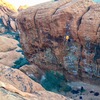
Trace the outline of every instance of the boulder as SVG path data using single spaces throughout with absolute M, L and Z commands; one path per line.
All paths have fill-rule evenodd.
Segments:
M 17 26 L 15 20 L 14 21 L 11 17 L 9 20 L 9 25 L 12 29 L 15 33 L 17 30 Z
M 19 47 L 17 45 L 18 43 L 19 42 L 13 39 L 2 36 L 0 36 L 0 52 L 5 52 L 13 50 Z
M 4 36 L 0 36 L 0 63 L 1 63 L 8 66 L 13 66 L 15 61 L 24 56 L 20 53 L 22 52 L 17 52 L 17 50 L 21 50 L 20 46 L 19 48 L 18 45 L 18 41 L 14 40 L 15 39 L 8 38 Z
M 100 16 L 99 18 L 100 12 L 100 4 L 96 4 L 91 0 L 58 0 L 60 1 L 50 2 L 31 7 L 21 12 L 20 13 L 17 18 L 18 26 L 21 34 L 20 35 L 22 47 L 25 53 L 25 54 L 30 62 L 36 64 L 41 69 L 45 71 L 50 70 L 62 71 L 68 80 L 80 80 L 92 83 L 97 84 L 99 85 L 100 77 L 100 65 L 98 61 L 99 61 L 100 57 L 100 43 L 99 39 L 100 31 Z M 95 80 L 96 77 L 96 82 Z
M 37 67 L 39 66 L 33 65 L 26 65 L 22 66 L 19 70 L 20 70 L 26 74 L 28 76 L 33 79 L 40 80 L 44 74 L 42 70 Z

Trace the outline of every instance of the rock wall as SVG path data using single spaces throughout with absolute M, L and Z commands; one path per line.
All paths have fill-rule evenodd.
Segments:
M 46 3 L 31 7 L 21 12 L 20 13 L 17 18 L 18 24 L 19 29 L 21 34 L 20 33 L 21 42 L 24 52 L 31 64 L 33 63 L 35 64 L 44 71 L 50 70 L 54 70 L 62 72 L 66 77 L 67 79 L 72 80 L 80 80 L 92 83 L 97 84 L 99 85 L 100 77 L 100 29 L 100 4 L 96 4 L 91 0 L 58 0 L 58 1 Z

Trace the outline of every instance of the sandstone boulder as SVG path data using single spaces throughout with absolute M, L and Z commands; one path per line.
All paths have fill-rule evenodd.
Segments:
M 9 24 L 12 29 L 12 30 L 16 32 L 17 30 L 17 26 L 15 20 L 14 21 L 11 17 L 9 20 Z
M 21 50 L 22 49 L 18 47 L 18 41 L 14 40 L 15 39 L 8 38 L 4 36 L 0 36 L 0 63 L 1 63 L 8 66 L 13 66 L 15 61 L 24 56 L 19 52 L 17 52 L 17 50 Z
M 0 36 L 0 52 L 5 52 L 13 50 L 19 47 L 17 45 L 18 43 L 16 40 L 2 36 Z
M 68 80 L 78 80 L 87 81 L 91 83 L 94 83 L 99 85 L 100 75 L 100 65 L 98 61 L 99 61 L 100 57 L 100 42 L 98 38 L 100 37 L 100 28 L 99 30 L 100 24 L 100 19 L 99 15 L 100 11 L 100 4 L 96 4 L 91 0 L 60 0 L 58 1 L 46 3 L 31 7 L 27 9 L 22 11 L 18 16 L 17 20 L 18 22 L 18 26 L 21 33 L 20 35 L 22 47 L 25 53 L 25 54 L 30 62 L 36 64 L 41 69 L 45 71 L 50 70 L 55 70 L 60 71 L 62 70 Z M 87 42 L 87 38 L 89 38 L 88 40 Z M 96 82 L 95 80 L 96 77 Z
M 42 74 L 43 76 L 44 74 L 42 70 L 37 67 L 39 66 L 33 65 L 26 65 L 22 66 L 19 70 L 20 70 L 26 74 L 28 76 L 33 79 L 41 80 L 40 79 L 42 78 Z

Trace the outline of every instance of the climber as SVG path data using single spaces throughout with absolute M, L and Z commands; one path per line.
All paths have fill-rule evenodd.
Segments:
M 70 39 L 69 38 L 69 36 L 66 36 L 66 40 Z
M 70 39 L 68 35 L 67 34 L 66 39 L 69 43 L 70 41 Z

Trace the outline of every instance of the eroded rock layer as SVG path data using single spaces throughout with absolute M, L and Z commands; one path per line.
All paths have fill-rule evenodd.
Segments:
M 20 37 L 21 39 L 21 43 L 24 51 L 30 63 L 33 63 L 37 65 L 43 70 L 53 70 L 60 71 L 64 73 L 67 79 L 74 80 L 78 80 L 87 81 L 92 83 L 99 84 L 100 78 L 100 26 L 100 4 L 94 4 L 92 0 L 58 0 L 58 1 L 46 3 L 31 7 L 27 9 L 22 11 L 18 16 L 17 20 L 18 22 L 18 26 L 21 33 Z

